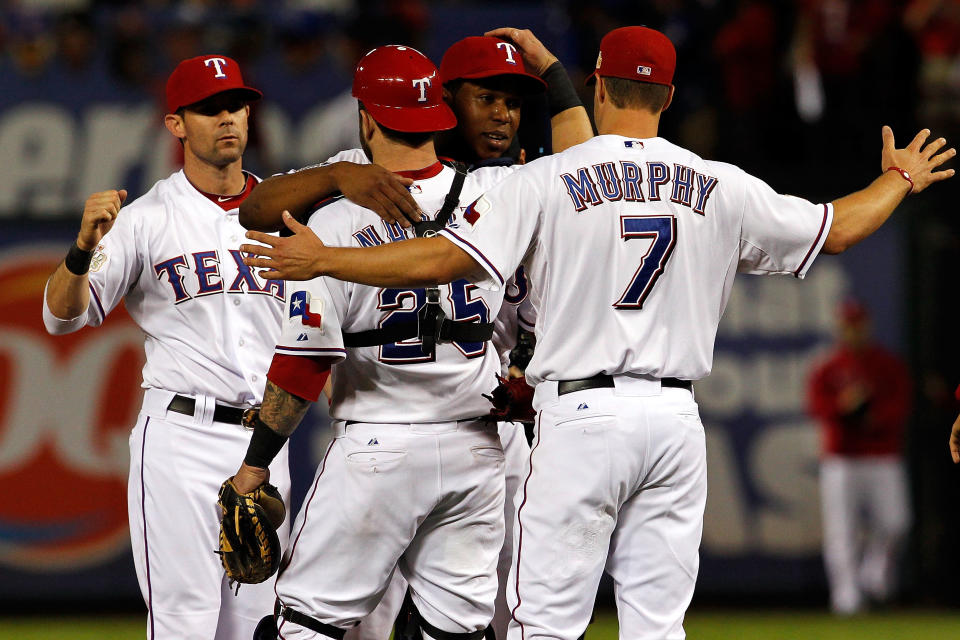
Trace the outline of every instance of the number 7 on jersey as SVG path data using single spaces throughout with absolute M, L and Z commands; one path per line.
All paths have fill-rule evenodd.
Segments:
M 618 309 L 641 309 L 644 301 L 665 269 L 676 243 L 676 219 L 672 216 L 620 216 L 621 237 L 625 243 L 633 239 L 653 239 L 639 266 L 620 298 L 612 305 Z

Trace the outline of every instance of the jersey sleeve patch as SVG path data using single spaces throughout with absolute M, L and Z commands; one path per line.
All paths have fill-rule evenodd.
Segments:
M 322 314 L 323 308 L 323 299 L 311 300 L 310 294 L 306 289 L 292 293 L 289 305 L 289 318 L 301 317 L 301 322 L 306 326 L 317 328 L 323 334 Z
M 480 218 L 491 210 L 491 203 L 483 196 L 482 196 L 468 206 L 463 215 L 465 221 L 469 223 L 472 226 L 476 225 Z
M 107 262 L 108 256 L 104 248 L 103 244 L 98 244 L 98 245 L 92 256 L 90 264 L 89 271 L 94 272 L 99 272 Z

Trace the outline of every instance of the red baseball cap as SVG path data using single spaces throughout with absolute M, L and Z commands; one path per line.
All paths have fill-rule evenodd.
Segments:
M 390 129 L 403 132 L 427 132 L 447 130 L 455 127 L 457 122 L 454 113 L 442 98 L 442 87 L 437 68 L 428 58 L 414 48 L 400 45 L 388 45 L 376 48 L 365 55 L 358 63 L 354 77 L 352 95 L 362 102 L 364 109 L 380 124 Z
M 440 76 L 443 84 L 459 79 L 478 79 L 504 75 L 515 76 L 521 79 L 523 93 L 528 94 L 542 92 L 546 89 L 546 83 L 539 77 L 527 71 L 519 51 L 515 45 L 499 38 L 484 36 L 472 36 L 459 41 L 450 46 L 444 54 L 440 67 Z
M 199 102 L 216 94 L 226 91 L 239 91 L 244 93 L 244 99 L 252 102 L 263 97 L 260 91 L 245 85 L 239 66 L 236 61 L 226 56 L 212 54 L 187 59 L 179 63 L 168 79 L 166 86 L 167 111 L 172 114 L 180 108 Z
M 631 26 L 616 29 L 610 32 L 602 39 L 596 65 L 596 69 L 587 79 L 587 83 L 594 81 L 597 76 L 615 77 L 656 84 L 671 85 L 676 65 L 676 51 L 671 41 L 661 32 L 643 26 Z

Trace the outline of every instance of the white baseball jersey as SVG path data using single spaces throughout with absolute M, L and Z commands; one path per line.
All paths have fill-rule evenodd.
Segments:
M 495 348 L 500 355 L 502 373 L 506 375 L 509 365 L 510 352 L 516 345 L 519 327 L 533 333 L 536 319 L 536 314 L 530 285 L 521 266 L 508 281 L 503 304 L 495 319 L 494 334 L 492 338 Z M 520 168 L 520 165 L 492 164 L 488 166 L 482 166 L 471 170 L 480 181 L 491 186 L 511 173 Z M 341 151 L 321 163 L 287 171 L 290 174 L 343 161 L 369 165 L 370 161 L 362 149 L 356 148 Z M 459 210 L 463 211 L 473 201 L 461 196 Z
M 234 197 L 203 194 L 180 171 L 154 185 L 147 193 L 122 209 L 93 256 L 89 273 L 90 303 L 84 314 L 64 321 L 53 316 L 44 300 L 43 316 L 48 332 L 59 334 L 99 325 L 123 298 L 130 315 L 145 333 L 146 362 L 143 371 L 144 400 L 139 419 L 131 434 L 128 494 L 132 553 L 141 591 L 148 609 L 150 638 L 250 638 L 261 612 L 269 610 L 274 599 L 272 580 L 246 588 L 237 597 L 230 593 L 219 559 L 210 551 L 216 548 L 220 513 L 213 505 L 222 480 L 234 473 L 248 446 L 251 432 L 238 423 L 215 422 L 216 404 L 251 405 L 260 401 L 285 305 L 284 282 L 264 281 L 243 264 L 239 248 L 244 239 L 237 208 L 258 180 L 247 173 L 244 192 Z M 288 501 L 290 486 L 286 447 L 271 464 L 271 480 Z M 185 414 L 169 408 L 176 393 L 194 399 L 194 414 Z M 289 517 L 279 530 L 280 540 L 287 540 Z M 187 566 L 191 580 L 183 580 Z
M 661 138 L 639 140 L 604 134 L 556 155 L 537 159 L 484 195 L 460 217 L 460 223 L 440 232 L 484 266 L 488 277 L 479 285 L 497 289 L 521 262 L 537 290 L 537 350 L 526 372 L 529 381 L 577 379 L 599 374 L 635 373 L 697 380 L 710 372 L 717 327 L 737 272 L 804 275 L 823 244 L 832 223 L 832 206 L 781 195 L 735 166 L 703 159 Z
M 323 277 L 298 285 L 291 291 L 289 309 L 276 351 L 281 354 L 346 358 L 334 370 L 330 415 L 336 419 L 386 423 L 434 422 L 486 415 L 491 405 L 482 395 L 496 386 L 494 376 L 500 369 L 499 355 L 487 342 L 457 342 L 438 344 L 435 357 L 426 355 L 418 338 L 385 345 L 344 349 L 342 332 L 354 333 L 414 320 L 425 301 L 424 289 L 380 289 Z M 308 224 L 326 245 L 365 247 L 403 240 L 414 235 L 411 230 L 382 221 L 376 214 L 341 198 L 315 211 Z M 440 287 L 441 308 L 448 319 L 492 322 L 501 307 L 503 292 L 484 291 L 463 279 Z M 438 163 L 426 169 L 408 174 L 416 180 L 410 191 L 426 215 L 437 215 L 456 172 Z M 469 203 L 509 172 L 510 168 L 487 168 L 468 173 L 461 194 L 461 202 Z M 454 211 L 449 224 L 455 224 L 460 215 Z
M 74 331 L 85 325 L 98 326 L 123 298 L 127 311 L 145 333 L 146 363 L 143 370 L 143 386 L 186 394 L 211 396 L 227 404 L 250 405 L 260 402 L 285 303 L 285 282 L 264 280 L 243 263 L 239 247 L 246 233 L 238 221 L 238 208 L 225 211 L 190 184 L 182 170 L 156 184 L 137 200 L 121 209 L 115 223 L 96 249 L 89 275 L 91 302 L 85 315 L 71 321 L 56 320 L 44 301 L 44 319 L 51 333 Z
M 509 368 L 510 353 L 517 343 L 520 328 L 531 333 L 535 331 L 536 314 L 530 282 L 527 278 L 523 267 L 518 267 L 514 274 L 508 281 L 504 291 L 504 299 L 502 307 L 495 320 L 494 333 L 492 340 L 494 347 L 500 355 L 501 361 L 501 373 L 506 376 Z

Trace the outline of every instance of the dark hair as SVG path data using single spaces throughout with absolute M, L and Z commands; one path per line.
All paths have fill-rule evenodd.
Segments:
M 386 138 L 394 142 L 417 148 L 434 139 L 437 133 L 432 131 L 426 132 L 402 132 L 391 129 L 383 125 L 374 118 L 374 120 Z M 358 100 L 358 107 L 360 111 L 365 110 L 363 103 Z
M 605 85 L 611 101 L 615 107 L 623 109 L 643 109 L 657 114 L 663 109 L 669 95 L 670 87 L 666 85 L 650 83 L 608 76 L 604 78 Z
M 464 79 L 460 78 L 457 78 L 444 83 L 443 87 L 449 91 L 455 97 L 457 93 L 464 84 Z

